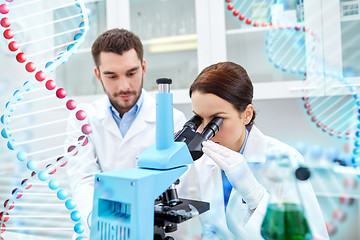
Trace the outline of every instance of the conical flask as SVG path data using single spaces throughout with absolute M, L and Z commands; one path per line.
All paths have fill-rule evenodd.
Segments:
M 270 198 L 266 213 L 261 228 L 261 234 L 264 239 L 269 240 L 303 240 L 312 239 L 311 231 L 308 222 L 306 218 L 298 185 L 298 181 L 295 176 L 295 168 L 288 157 L 285 155 L 280 156 L 273 156 L 268 158 L 264 174 L 266 178 L 267 188 L 270 193 Z

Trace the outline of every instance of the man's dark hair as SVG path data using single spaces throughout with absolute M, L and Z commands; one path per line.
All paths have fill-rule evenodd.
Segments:
M 115 28 L 107 31 L 98 36 L 98 37 L 95 41 L 92 46 L 92 55 L 95 63 L 98 68 L 100 64 L 99 56 L 101 52 L 111 52 L 122 55 L 124 51 L 127 51 L 133 49 L 135 50 L 140 61 L 142 62 L 143 58 L 143 46 L 141 42 L 139 37 L 135 34 L 127 30 Z

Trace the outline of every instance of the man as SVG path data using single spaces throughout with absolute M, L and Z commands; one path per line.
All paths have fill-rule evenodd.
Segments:
M 146 62 L 143 58 L 143 47 L 139 38 L 133 33 L 123 29 L 113 29 L 105 32 L 96 39 L 92 46 L 92 53 L 95 64 L 94 72 L 97 78 L 102 85 L 106 96 L 88 105 L 79 107 L 87 113 L 86 121 L 92 126 L 92 132 L 89 136 L 89 144 L 81 148 L 78 153 L 70 160 L 67 168 L 74 199 L 77 204 L 77 208 L 81 214 L 83 222 L 86 226 L 92 222 L 89 215 L 92 210 L 92 206 L 94 186 L 94 175 L 103 171 L 110 171 L 118 169 L 128 169 L 136 167 L 136 159 L 146 148 L 155 143 L 155 133 L 156 103 L 142 87 L 146 68 Z M 174 110 L 174 130 L 180 130 L 185 122 L 185 116 L 179 110 Z M 69 133 L 81 129 L 78 121 L 72 120 L 67 128 Z M 78 134 L 71 134 L 68 141 L 76 142 Z

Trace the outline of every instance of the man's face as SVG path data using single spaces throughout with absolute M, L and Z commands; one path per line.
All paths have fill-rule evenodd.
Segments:
M 110 52 L 101 52 L 99 58 L 100 62 L 99 67 L 94 69 L 96 76 L 101 83 L 112 104 L 121 116 L 135 105 L 140 96 L 143 83 L 143 78 L 146 71 L 146 64 L 145 60 L 140 61 L 135 50 L 133 49 L 123 52 L 122 55 Z

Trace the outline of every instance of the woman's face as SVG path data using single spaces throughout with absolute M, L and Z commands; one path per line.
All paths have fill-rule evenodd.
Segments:
M 198 127 L 198 132 L 202 132 L 205 126 L 215 117 L 219 117 L 223 118 L 223 123 L 218 133 L 211 140 L 234 151 L 240 151 L 246 136 L 245 125 L 250 122 L 253 114 L 253 107 L 250 103 L 244 111 L 240 113 L 231 103 L 215 95 L 210 93 L 204 93 L 197 91 L 192 93 L 191 97 L 193 113 L 203 119 L 202 124 Z

